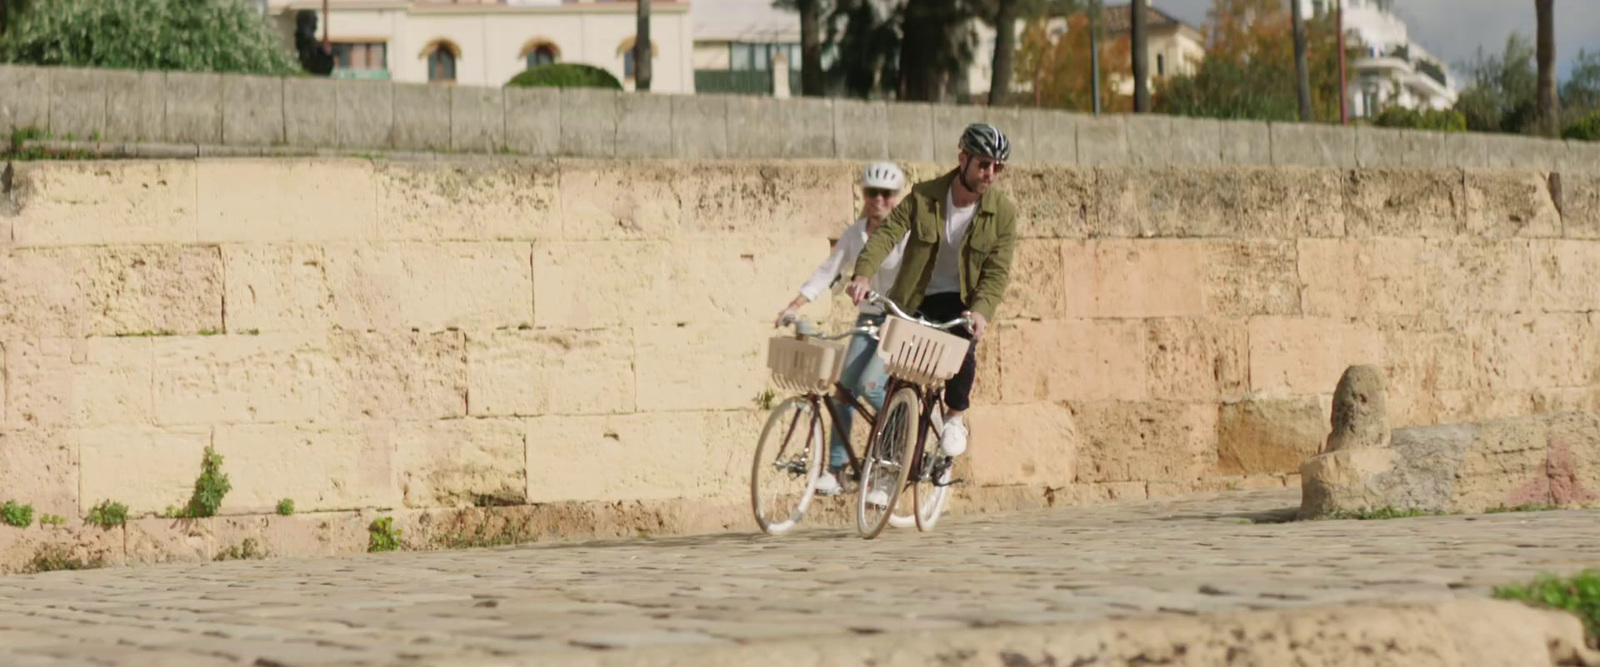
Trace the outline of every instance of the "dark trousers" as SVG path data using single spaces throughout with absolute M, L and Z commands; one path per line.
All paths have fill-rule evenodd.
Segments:
M 949 411 L 966 411 L 970 404 L 970 394 L 976 375 L 975 344 L 969 348 L 960 370 L 945 385 L 944 395 L 946 406 Z M 943 323 L 957 319 L 969 308 L 962 301 L 959 293 L 939 293 L 925 296 L 916 314 L 932 322 Z M 952 328 L 949 332 L 968 340 L 972 340 L 972 334 L 965 326 Z

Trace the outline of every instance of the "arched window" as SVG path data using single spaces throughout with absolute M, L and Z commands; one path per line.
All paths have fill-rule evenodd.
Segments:
M 427 45 L 423 51 L 427 64 L 428 78 L 429 82 L 454 82 L 456 78 L 457 61 L 460 57 L 460 48 L 448 40 L 435 40 Z
M 519 56 L 524 59 L 527 68 L 559 62 L 560 58 L 560 48 L 548 39 L 537 38 L 528 41 L 523 47 Z
M 635 38 L 630 37 L 622 42 L 618 49 L 618 53 L 623 59 L 624 78 L 630 80 L 635 77 L 635 69 L 636 65 L 634 52 Z M 656 44 L 652 40 L 650 50 L 652 62 L 659 54 Z

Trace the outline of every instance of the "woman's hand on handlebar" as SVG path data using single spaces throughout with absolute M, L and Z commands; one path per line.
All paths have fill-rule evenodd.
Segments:
M 864 276 L 856 276 L 848 286 L 846 292 L 852 298 L 853 304 L 859 306 L 863 300 L 867 299 L 871 291 L 868 278 Z

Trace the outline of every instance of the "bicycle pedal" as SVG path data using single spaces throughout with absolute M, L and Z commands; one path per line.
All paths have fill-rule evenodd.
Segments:
M 934 484 L 936 487 L 940 487 L 949 486 L 964 482 L 964 478 L 957 478 L 941 484 L 935 480 Z

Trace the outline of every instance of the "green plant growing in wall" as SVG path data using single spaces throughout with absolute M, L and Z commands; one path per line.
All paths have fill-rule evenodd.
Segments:
M 776 397 L 775 393 L 772 389 L 768 388 L 759 393 L 753 400 L 756 406 L 762 410 L 771 410 L 773 402 Z
M 212 446 L 207 446 L 202 461 L 202 472 L 195 482 L 193 494 L 182 514 L 183 518 L 201 518 L 214 516 L 219 508 L 224 497 L 231 489 L 231 483 L 227 474 L 221 471 L 223 457 L 215 452 Z
M 45 514 L 40 519 L 40 525 L 61 525 L 66 522 L 65 518 L 57 515 L 49 514 Z
M 279 515 L 288 516 L 293 515 L 295 511 L 294 501 L 289 498 L 284 498 L 277 503 L 276 510 Z
M 377 552 L 394 551 L 399 548 L 402 530 L 394 527 L 392 517 L 381 517 L 369 525 L 369 552 Z
M 0 505 L 0 521 L 12 526 L 20 528 L 26 528 L 32 525 L 34 510 L 31 504 L 20 504 L 9 500 Z
M 127 508 L 123 503 L 107 500 L 103 500 L 90 510 L 85 520 L 88 523 L 106 529 L 126 524 Z
M 1527 585 L 1502 586 L 1494 589 L 1494 598 L 1520 601 L 1535 606 L 1564 610 L 1576 614 L 1583 622 L 1591 641 L 1600 640 L 1600 570 L 1590 569 L 1566 578 L 1544 575 Z

